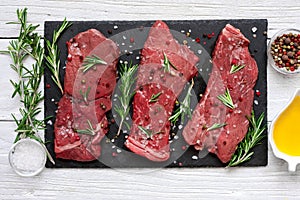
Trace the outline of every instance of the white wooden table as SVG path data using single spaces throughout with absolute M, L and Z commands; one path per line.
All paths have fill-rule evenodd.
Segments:
M 223 199 L 300 199 L 300 166 L 294 174 L 287 172 L 287 164 L 283 161 L 275 158 L 269 147 L 269 163 L 267 167 L 225 169 L 221 168 L 173 169 L 159 169 L 155 170 L 139 169 L 124 170 L 108 169 L 46 169 L 38 176 L 30 178 L 22 178 L 15 174 L 10 167 L 7 158 L 8 152 L 13 142 L 15 125 L 12 121 L 11 113 L 18 113 L 18 99 L 11 99 L 12 87 L 8 80 L 16 76 L 9 67 L 10 59 L 6 56 L 0 55 L 0 141 L 0 199 L 61 199 L 65 197 L 69 199 L 164 199 L 200 199 L 204 198 Z M 183 1 L 177 0 L 150 0 L 146 1 L 138 0 L 117 0 L 113 1 L 103 0 L 60 0 L 19 0 L 15 1 L 7 0 L 0 0 L 0 50 L 5 49 L 10 38 L 18 36 L 18 28 L 13 25 L 6 25 L 5 22 L 17 20 L 15 12 L 17 8 L 28 7 L 29 17 L 30 22 L 42 24 L 38 31 L 43 34 L 43 22 L 47 20 L 62 20 L 65 16 L 69 20 L 134 20 L 167 19 L 221 19 L 254 18 L 267 18 L 269 22 L 268 36 L 271 37 L 278 29 L 290 27 L 300 28 L 300 0 L 290 0 L 279 2 L 275 0 L 256 1 L 252 0 L 247 3 L 235 0 L 220 0 L 212 3 L 208 1 L 190 0 Z M 300 78 L 286 79 L 268 67 L 268 122 L 272 121 L 277 112 L 285 105 L 296 87 L 300 87 Z

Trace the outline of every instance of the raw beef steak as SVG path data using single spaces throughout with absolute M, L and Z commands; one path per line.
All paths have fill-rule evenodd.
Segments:
M 97 159 L 101 153 L 100 141 L 108 131 L 108 123 L 105 113 L 111 109 L 111 95 L 116 84 L 116 65 L 119 53 L 119 50 L 114 42 L 106 38 L 98 31 L 94 29 L 90 29 L 77 35 L 69 41 L 67 43 L 69 53 L 64 82 L 64 87 L 66 94 L 60 99 L 54 127 L 55 135 L 55 152 L 57 158 L 69 159 L 79 161 L 91 161 Z M 91 67 L 86 71 L 83 70 L 85 59 L 89 56 L 96 56 L 104 61 L 108 64 L 98 64 Z
M 247 132 L 249 124 L 247 117 L 251 115 L 252 105 L 253 107 L 254 92 L 253 88 L 256 82 L 258 75 L 258 70 L 256 62 L 251 56 L 248 49 L 249 41 L 239 30 L 228 24 L 227 24 L 220 34 L 215 47 L 212 60 L 213 68 L 204 94 L 199 103 L 194 110 L 192 118 L 188 123 L 183 131 L 183 135 L 188 144 L 192 145 L 199 150 L 206 148 L 211 152 L 216 154 L 223 163 L 228 162 L 234 153 L 238 144 L 242 141 Z M 227 88 L 234 104 L 234 109 L 225 106 L 218 98 L 218 96 L 224 94 Z M 236 72 L 230 73 L 232 65 L 241 66 L 245 67 Z M 211 130 L 210 128 L 215 124 L 223 124 L 227 124 L 223 127 Z
M 170 156 L 169 141 L 170 124 L 169 119 L 172 113 L 176 99 L 188 81 L 197 74 L 197 69 L 195 66 L 199 59 L 186 45 L 180 45 L 173 37 L 167 25 L 161 21 L 156 21 L 151 28 L 143 49 L 141 53 L 142 57 L 138 72 L 136 93 L 134 97 L 133 106 L 133 124 L 131 128 L 130 134 L 125 144 L 129 149 L 135 153 L 145 157 L 150 160 L 159 162 L 167 160 Z M 166 58 L 171 66 L 169 70 L 165 68 Z M 153 99 L 156 95 L 158 97 Z

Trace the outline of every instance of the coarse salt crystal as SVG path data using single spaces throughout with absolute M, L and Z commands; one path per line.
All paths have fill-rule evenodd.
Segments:
M 257 27 L 252 27 L 252 29 L 251 29 L 254 34 L 257 30 Z
M 254 100 L 254 104 L 257 105 L 258 105 L 258 101 L 256 100 Z
M 194 156 L 196 155 L 192 156 L 193 161 L 194 160 L 197 160 L 198 158 L 198 156 Z

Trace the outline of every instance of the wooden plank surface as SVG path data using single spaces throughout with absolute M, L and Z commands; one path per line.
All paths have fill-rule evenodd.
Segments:
M 8 80 L 16 77 L 9 67 L 9 57 L 0 54 L 0 85 L 1 89 L 0 102 L 0 125 L 1 129 L 0 142 L 0 199 L 61 199 L 65 197 L 69 199 L 182 199 L 254 199 L 298 199 L 300 195 L 300 172 L 287 173 L 287 163 L 274 157 L 269 148 L 269 163 L 267 167 L 226 169 L 218 168 L 184 169 L 133 169 L 129 170 L 103 169 L 45 169 L 41 175 L 30 178 L 22 178 L 13 173 L 8 163 L 7 154 L 14 138 L 13 130 L 15 126 L 9 113 L 18 113 L 18 99 L 10 99 L 12 88 Z M 43 33 L 43 21 L 48 20 L 62 20 L 65 16 L 70 20 L 126 20 L 169 19 L 210 19 L 265 18 L 269 19 L 269 27 L 268 36 L 270 37 L 279 29 L 289 27 L 300 28 L 300 2 L 288 0 L 279 4 L 276 0 L 256 1 L 217 0 L 212 3 L 208 1 L 188 0 L 184 3 L 179 0 L 167 0 L 163 1 L 153 0 L 143 1 L 123 0 L 110 1 L 102 0 L 59 0 L 32 1 L 22 0 L 17 1 L 1 0 L 0 5 L 0 49 L 4 49 L 8 45 L 9 38 L 18 36 L 18 28 L 14 25 L 6 25 L 5 22 L 16 20 L 15 9 L 27 6 L 29 14 L 29 21 L 33 23 L 40 23 L 39 33 Z M 268 67 L 268 121 L 271 122 L 274 117 L 285 104 L 293 93 L 295 88 L 300 87 L 300 78 L 284 78 Z

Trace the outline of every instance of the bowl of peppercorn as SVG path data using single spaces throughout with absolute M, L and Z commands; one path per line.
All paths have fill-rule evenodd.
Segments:
M 283 29 L 274 35 L 271 39 L 268 46 L 268 56 L 269 64 L 278 72 L 285 75 L 290 75 L 290 76 L 299 74 L 300 72 L 300 31 L 296 29 Z

